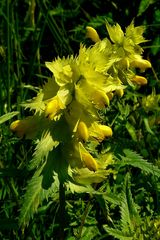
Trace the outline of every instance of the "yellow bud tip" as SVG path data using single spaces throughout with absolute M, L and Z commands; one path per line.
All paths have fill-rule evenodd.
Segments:
M 92 99 L 97 108 L 100 109 L 104 108 L 107 104 L 108 107 L 110 103 L 110 100 L 108 94 L 107 94 L 103 91 L 95 91 L 94 93 L 94 97 L 93 95 Z
M 136 74 L 132 80 L 133 82 L 139 85 L 146 85 L 147 83 L 147 79 L 145 77 L 137 75 Z
M 118 89 L 117 88 L 116 93 L 119 97 L 122 97 L 124 94 L 124 90 L 122 89 Z
M 10 130 L 14 132 L 15 132 L 18 126 L 19 126 L 20 120 L 15 120 L 17 121 L 12 122 L 10 126 Z
M 53 98 L 55 99 L 53 99 L 46 105 L 45 112 L 45 116 L 52 120 L 53 120 L 54 116 L 57 114 L 60 109 L 60 107 L 57 99 Z
M 91 39 L 92 41 L 96 43 L 96 42 L 100 41 L 99 35 L 98 35 L 97 31 L 93 28 L 89 26 L 87 26 L 86 29 L 87 30 L 86 37 Z
M 148 68 L 151 68 L 151 63 L 147 60 L 139 58 L 137 58 L 137 59 L 132 62 L 131 61 L 131 66 L 136 67 L 140 69 L 142 70 L 140 71 L 143 71 Z
M 13 132 L 15 132 L 18 137 L 23 138 L 23 137 L 25 133 L 25 127 L 23 122 L 25 121 L 22 120 L 17 120 L 13 122 L 12 122 L 10 126 L 10 130 Z
M 83 121 L 80 121 L 78 125 L 77 131 L 79 138 L 85 141 L 87 141 L 89 137 L 88 129 L 86 125 Z
M 103 125 L 99 125 L 99 129 L 103 132 L 105 138 L 106 137 L 111 137 L 113 134 L 112 130 L 109 126 Z
M 83 160 L 87 168 L 92 171 L 96 171 L 98 169 L 98 165 L 96 161 L 91 155 L 92 154 L 83 152 L 81 156 L 82 156 L 82 160 Z

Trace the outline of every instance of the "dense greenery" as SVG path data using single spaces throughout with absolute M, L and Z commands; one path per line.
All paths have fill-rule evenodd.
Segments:
M 0 216 L 0 239 L 7 239 L 81 239 L 85 240 L 94 239 L 160 239 L 160 185 L 159 181 L 160 175 L 160 160 L 159 151 L 160 145 L 159 134 L 160 114 L 159 104 L 160 98 L 159 91 L 160 85 L 159 74 L 159 53 L 160 41 L 159 36 L 160 14 L 160 2 L 155 0 L 127 1 L 100 1 L 96 0 L 90 1 L 81 0 L 61 1 L 36 0 L 14 1 L 7 0 L 0 3 L 0 58 L 1 62 L 0 71 L 0 144 L 0 201 L 1 205 Z M 100 111 L 106 124 L 112 127 L 113 133 L 112 137 L 101 142 L 96 149 L 95 155 L 110 151 L 114 153 L 114 163 L 112 167 L 112 174 L 105 180 L 93 186 L 95 191 L 88 189 L 68 187 L 64 188 L 56 179 L 50 189 L 34 172 L 33 160 L 35 156 L 34 151 L 42 148 L 40 154 L 44 155 L 46 144 L 35 147 L 38 142 L 23 138 L 17 138 L 10 130 L 10 124 L 12 120 L 21 119 L 30 114 L 28 110 L 21 107 L 22 103 L 35 96 L 51 74 L 45 66 L 45 62 L 51 61 L 58 56 L 62 58 L 72 54 L 78 55 L 80 42 L 89 47 L 92 43 L 86 36 L 86 26 L 90 26 L 96 29 L 102 38 L 106 37 L 106 31 L 105 24 L 106 20 L 112 25 L 118 22 L 124 31 L 134 18 L 135 27 L 141 25 L 145 26 L 144 36 L 148 41 L 141 44 L 144 50 L 143 56 L 152 63 L 152 67 L 143 73 L 137 70 L 137 74 L 143 74 L 148 80 L 148 84 L 144 86 L 128 86 L 125 90 L 123 97 L 114 96 L 109 106 Z M 45 167 L 49 172 L 45 177 L 50 183 L 50 166 Z M 32 197 L 43 185 L 43 190 L 36 198 Z M 24 212 L 28 213 L 27 218 Z

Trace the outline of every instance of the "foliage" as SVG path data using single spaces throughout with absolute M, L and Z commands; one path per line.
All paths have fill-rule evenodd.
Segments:
M 75 0 L 69 1 L 25 0 L 23 4 L 18 0 L 12 2 L 8 0 L 0 2 L 0 59 L 1 63 L 0 76 L 0 144 L 0 200 L 1 204 L 0 237 L 4 239 L 43 239 L 68 239 L 160 239 L 160 212 L 159 203 L 160 189 L 159 180 L 160 170 L 159 150 L 160 145 L 159 136 L 159 56 L 159 6 L 159 1 L 96 1 Z M 72 100 L 78 101 L 81 109 L 88 108 L 82 119 L 78 117 L 77 105 L 73 106 L 72 111 L 73 123 L 66 118 L 67 110 Z M 70 155 L 71 151 L 66 150 L 73 147 L 77 138 L 81 142 L 76 153 L 76 164 L 70 159 L 71 167 L 64 161 L 65 157 Z M 9 127 L 12 118 L 16 119 L 18 114 L 18 123 L 23 123 L 18 135 L 20 139 L 10 132 Z M 94 96 L 95 106 L 90 108 L 91 87 L 89 76 L 94 77 L 95 89 Z M 107 72 L 107 83 L 104 90 L 109 93 L 106 98 L 102 92 L 104 85 L 99 86 L 97 79 L 101 77 L 102 81 Z M 90 127 L 90 121 L 97 121 L 97 116 L 99 125 L 96 135 Z M 117 81 L 114 86 L 109 85 L 108 76 L 120 78 L 121 82 Z M 72 80 L 80 87 L 73 90 L 73 85 L 65 84 L 71 76 L 72 69 Z M 137 85 L 131 81 L 136 74 L 144 78 L 135 77 L 135 81 L 148 84 L 143 86 Z M 82 63 L 90 58 L 89 68 L 92 72 L 85 68 Z M 55 115 L 50 111 L 54 102 L 56 110 L 60 106 L 60 112 L 56 111 Z M 56 96 L 63 101 L 61 105 L 52 99 Z M 116 52 L 113 62 L 111 56 L 110 48 Z M 133 51 L 142 56 L 147 60 L 133 56 Z M 145 66 L 152 62 L 152 67 L 144 72 Z M 64 152 L 62 154 L 62 142 L 66 139 Z M 82 154 L 87 160 L 81 165 Z M 134 39 L 131 48 L 126 44 Z M 89 111 L 90 117 L 95 114 L 96 118 L 87 118 Z M 97 66 L 98 75 L 92 70 Z M 105 159 L 109 160 L 98 169 Z M 105 52 L 102 58 L 100 48 Z M 106 54 L 110 61 L 104 61 Z M 64 118 L 57 116 L 57 112 L 61 116 L 65 113 Z M 133 28 L 141 25 L 146 26 L 141 28 Z M 69 140 L 75 135 L 74 142 Z M 121 70 L 123 64 L 128 67 Z M 103 48 L 107 44 L 107 52 Z M 108 129 L 103 130 L 107 123 Z M 87 99 L 83 96 L 86 91 Z M 127 36 L 129 41 L 124 42 Z M 58 124 L 54 119 L 56 115 Z M 99 95 L 95 94 L 99 89 Z M 64 236 L 60 233 L 64 230 Z M 29 138 L 25 140 L 24 135 Z

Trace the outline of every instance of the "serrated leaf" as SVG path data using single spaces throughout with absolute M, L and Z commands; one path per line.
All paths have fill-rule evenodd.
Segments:
M 103 195 L 104 199 L 111 203 L 116 205 L 120 205 L 120 199 L 118 195 L 117 197 L 117 194 L 108 193 L 104 193 Z
M 73 173 L 73 177 L 75 180 L 77 182 L 84 185 L 88 185 L 94 183 L 98 183 L 106 179 L 106 178 L 109 174 L 113 173 L 112 170 L 108 169 L 110 170 L 99 170 L 94 172 L 89 170 L 88 168 L 80 168 L 82 169 L 78 169 Z
M 40 91 L 37 95 L 37 96 L 32 99 L 27 101 L 26 103 L 22 103 L 21 106 L 25 107 L 25 109 L 30 108 L 30 110 L 34 110 L 35 112 L 35 113 L 44 111 L 45 107 L 45 105 L 43 101 L 43 97 L 44 95 L 42 91 Z
M 135 223 L 137 224 L 140 219 L 140 218 L 137 211 L 136 206 L 133 200 L 130 187 L 130 177 L 128 173 L 125 178 L 125 182 L 124 187 L 122 192 L 120 208 L 121 212 L 121 222 L 122 230 L 124 233 L 127 229 L 128 232 L 132 231 L 133 232 L 135 227 Z
M 160 169 L 156 166 L 151 163 L 147 162 L 147 160 L 145 160 L 137 153 L 128 149 L 125 149 L 124 152 L 126 156 L 121 156 L 122 161 L 121 159 L 120 164 L 122 166 L 128 165 L 132 165 L 131 166 L 139 168 L 145 172 L 148 173 L 152 174 L 158 177 L 160 177 Z
M 90 193 L 94 192 L 94 190 L 90 185 L 86 186 L 79 185 L 77 184 L 72 183 L 74 182 L 69 181 L 67 185 L 68 190 L 69 190 L 73 193 L 86 193 L 86 192 Z
M 59 143 L 58 141 L 53 140 L 52 135 L 51 137 L 50 131 L 49 133 L 48 131 L 43 134 L 41 139 L 37 144 L 35 151 L 33 155 L 33 158 L 30 163 L 29 168 L 30 169 L 32 169 L 39 166 L 41 164 L 47 159 L 48 153 L 54 148 L 52 147 L 57 147 Z
M 48 199 L 49 196 L 53 196 L 51 197 L 53 198 L 57 197 L 58 187 L 58 177 L 56 176 L 54 176 L 54 181 L 51 187 L 47 190 L 43 189 L 42 186 L 42 181 L 43 177 L 44 176 L 40 175 L 41 171 L 41 169 L 38 171 L 37 171 L 28 184 L 26 192 L 24 196 L 23 204 L 21 209 L 20 212 L 19 221 L 19 225 L 23 228 L 25 228 L 26 225 L 28 225 L 29 221 L 37 210 L 39 205 L 41 204 L 44 199 Z
M 15 116 L 19 114 L 19 112 L 17 111 L 9 113 L 3 115 L 3 116 L 0 117 L 0 124 L 1 124 L 9 120 Z
M 127 236 L 127 234 L 125 234 L 120 230 L 108 227 L 108 225 L 103 225 L 104 230 L 109 234 L 115 238 L 121 240 L 133 240 L 133 237 L 131 236 Z

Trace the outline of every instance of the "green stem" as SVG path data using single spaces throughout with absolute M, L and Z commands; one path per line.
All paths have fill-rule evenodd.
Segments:
M 80 239 L 81 239 L 82 232 L 85 222 L 86 219 L 90 209 L 91 200 L 91 196 L 90 196 L 88 201 L 87 204 L 87 205 L 84 212 L 82 216 L 81 223 L 81 224 L 78 235 L 76 237 L 77 240 Z
M 59 213 L 59 219 L 60 229 L 59 240 L 64 240 L 64 236 L 65 220 L 65 190 L 64 183 L 60 181 L 59 190 L 59 200 L 60 204 Z

